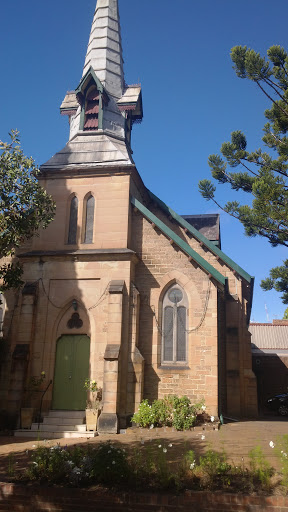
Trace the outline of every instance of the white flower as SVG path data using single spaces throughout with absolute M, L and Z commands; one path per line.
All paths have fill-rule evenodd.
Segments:
M 202 435 L 201 438 L 201 440 L 205 440 L 205 435 Z
M 163 448 L 163 453 L 167 453 L 167 449 L 165 448 Z
M 170 444 L 167 446 L 171 448 L 173 446 L 172 443 L 168 443 Z
M 115 465 L 115 461 L 112 461 L 112 465 Z
M 154 424 L 151 424 L 150 427 L 150 429 L 153 429 L 154 428 Z
M 275 445 L 274 445 L 273 441 L 270 441 L 269 446 L 272 448 L 274 448 Z
M 196 461 L 194 459 L 193 463 L 190 464 L 190 468 L 191 470 L 194 469 L 195 465 L 196 465 Z
M 206 406 L 204 405 L 203 404 L 201 408 L 204 412 L 206 410 Z
M 157 446 L 160 448 L 163 446 L 161 444 Z
M 211 416 L 210 421 L 213 422 L 214 422 L 215 419 L 214 416 Z

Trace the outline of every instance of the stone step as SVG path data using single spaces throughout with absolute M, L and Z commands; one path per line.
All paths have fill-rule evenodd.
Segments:
M 51 431 L 49 432 L 57 431 L 62 432 L 69 431 L 86 432 L 86 424 L 68 424 L 62 425 L 56 424 L 48 424 L 40 423 L 39 426 L 39 430 L 44 431 Z M 31 430 L 37 430 L 38 432 L 38 423 L 33 423 L 31 427 Z
M 19 429 L 14 431 L 14 437 L 32 438 L 38 440 L 48 439 L 75 438 L 89 438 L 98 436 L 97 432 L 90 432 L 64 431 L 54 431 L 54 432 L 42 430 Z
M 84 423 L 86 418 L 74 417 L 69 418 L 65 417 L 54 417 L 47 416 L 43 418 L 43 424 L 48 425 L 70 425 L 81 424 L 80 420 L 82 419 L 82 423 Z
M 85 409 L 84 411 L 56 410 L 50 410 L 48 416 L 48 417 L 65 418 L 79 418 L 84 419 L 85 417 Z

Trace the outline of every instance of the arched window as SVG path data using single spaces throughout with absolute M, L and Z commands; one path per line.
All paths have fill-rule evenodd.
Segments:
M 77 234 L 78 214 L 78 198 L 75 196 L 71 199 L 70 206 L 69 228 L 68 235 L 68 244 L 73 245 L 75 245 L 77 241 Z
M 88 92 L 86 97 L 85 104 L 85 117 L 83 130 L 97 130 L 98 128 L 99 105 L 99 100 L 100 96 L 96 86 L 92 86 Z
M 177 284 L 175 284 L 166 291 L 163 301 L 162 328 L 162 363 L 166 364 L 187 363 L 187 314 L 188 304 L 187 297 L 183 289 Z
M 94 220 L 95 200 L 93 196 L 91 195 L 87 198 L 86 203 L 86 211 L 85 228 L 85 232 L 84 243 L 93 243 L 93 238 Z

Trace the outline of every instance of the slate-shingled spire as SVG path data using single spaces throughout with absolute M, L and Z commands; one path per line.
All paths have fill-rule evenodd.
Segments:
M 118 0 L 98 0 L 97 3 L 91 30 L 83 72 L 83 77 L 91 66 L 104 86 L 107 92 L 118 99 L 122 97 L 124 90 L 124 79 L 123 62 L 120 23 L 119 17 Z
M 67 93 L 60 107 L 61 114 L 69 116 L 70 130 L 69 141 L 65 147 L 41 166 L 41 171 L 77 170 L 78 171 L 96 168 L 134 166 L 131 148 L 131 132 L 133 123 L 141 121 L 143 115 L 142 108 L 142 97 L 140 85 L 124 87 L 124 78 L 118 0 L 97 0 L 82 77 L 78 86 L 75 90 Z M 87 119 L 94 123 L 86 123 Z M 92 93 L 93 99 L 88 95 Z

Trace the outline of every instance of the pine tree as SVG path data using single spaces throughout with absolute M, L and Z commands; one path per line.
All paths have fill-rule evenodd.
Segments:
M 247 141 L 245 135 L 240 131 L 232 132 L 231 141 L 223 143 L 220 150 L 222 155 L 210 155 L 208 161 L 213 178 L 220 184 L 228 184 L 232 189 L 237 191 L 241 190 L 249 193 L 253 196 L 252 206 L 241 204 L 237 201 L 229 201 L 223 206 L 218 203 L 215 197 L 216 186 L 209 180 L 202 180 L 199 184 L 199 190 L 205 199 L 214 201 L 216 205 L 242 223 L 248 236 L 260 236 L 268 239 L 269 243 L 273 246 L 283 245 L 288 247 L 288 140 L 287 136 L 288 126 L 288 54 L 281 46 L 272 46 L 267 50 L 268 59 L 245 46 L 237 46 L 231 49 L 231 57 L 234 64 L 233 68 L 239 78 L 252 80 L 271 102 L 271 108 L 265 111 L 265 116 L 268 120 L 263 129 L 264 134 L 262 139 L 267 150 L 258 149 L 251 152 L 247 151 Z M 269 277 L 261 282 L 261 287 L 265 290 L 274 289 L 282 293 L 282 301 L 288 304 L 288 258 L 282 265 L 271 269 Z

